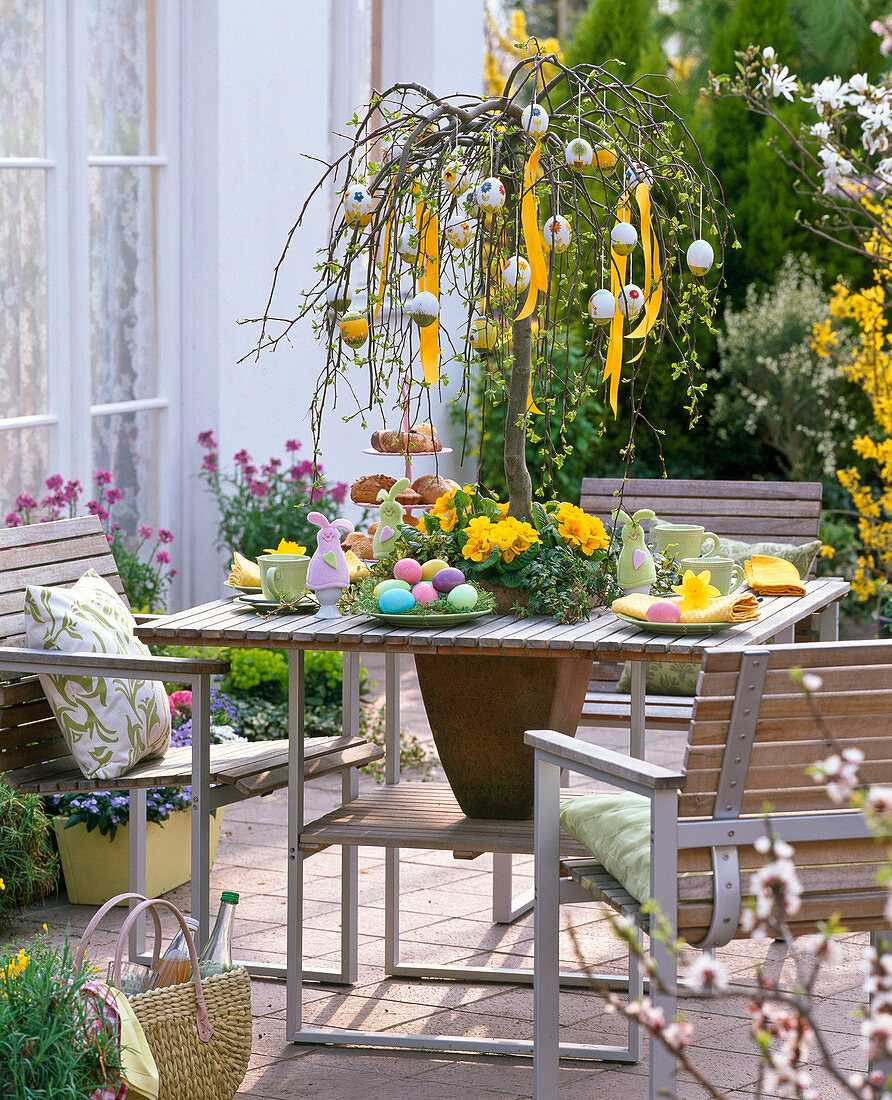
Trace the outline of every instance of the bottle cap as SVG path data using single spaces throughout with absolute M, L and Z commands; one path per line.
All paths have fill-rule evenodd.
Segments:
M 221 895 L 221 901 L 228 902 L 235 904 L 239 902 L 239 894 L 232 891 L 224 891 Z
M 185 916 L 184 920 L 187 926 L 193 933 L 197 931 L 199 926 L 199 922 L 196 919 L 189 916 Z

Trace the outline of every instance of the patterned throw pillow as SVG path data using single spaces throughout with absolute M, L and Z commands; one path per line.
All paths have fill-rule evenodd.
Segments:
M 729 557 L 742 567 L 745 560 L 757 555 L 776 557 L 792 563 L 796 568 L 802 580 L 807 578 L 822 544 L 820 539 L 799 545 L 771 542 L 748 543 L 737 540 L 720 538 L 719 556 Z
M 645 689 L 648 694 L 670 696 L 694 696 L 700 671 L 700 665 L 695 663 L 677 662 L 652 662 L 647 663 L 645 673 Z M 626 661 L 616 686 L 616 691 L 620 693 L 629 693 L 631 685 L 631 663 Z
M 124 678 L 40 674 L 39 678 L 60 729 L 77 764 L 88 778 L 111 779 L 121 775 L 143 758 L 164 755 L 170 745 L 170 707 L 162 683 Z M 24 611 L 28 646 L 33 649 L 77 653 L 150 655 L 146 646 L 133 635 L 135 620 L 108 582 L 91 569 L 70 587 L 27 586 Z

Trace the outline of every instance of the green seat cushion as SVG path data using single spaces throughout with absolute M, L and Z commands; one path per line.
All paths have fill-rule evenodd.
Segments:
M 560 815 L 560 822 L 565 832 L 582 844 L 615 879 L 639 902 L 644 903 L 650 898 L 650 836 L 651 822 L 650 799 L 628 792 L 610 792 L 584 795 L 574 798 L 563 804 Z
M 678 662 L 650 662 L 646 664 L 645 679 L 647 693 L 656 695 L 679 696 L 695 696 L 700 667 L 698 664 Z M 631 684 L 631 663 L 626 661 L 616 686 L 616 692 L 629 693 Z
M 801 578 L 807 578 L 822 544 L 820 538 L 800 545 L 772 542 L 747 543 L 737 540 L 720 538 L 719 555 L 733 559 L 738 565 L 743 566 L 744 561 L 755 555 L 771 556 L 791 562 L 797 569 Z

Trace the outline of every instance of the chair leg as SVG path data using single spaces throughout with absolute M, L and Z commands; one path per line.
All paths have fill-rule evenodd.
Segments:
M 559 911 L 560 877 L 559 855 L 560 767 L 537 758 L 535 777 L 534 851 L 535 857 L 534 982 L 534 1095 L 537 1100 L 553 1100 L 559 1093 L 559 943 L 560 921 Z
M 358 973 L 358 849 L 354 844 L 341 848 L 341 976 L 344 983 L 355 984 Z M 351 736 L 358 736 L 360 727 L 360 662 L 358 653 L 344 653 L 342 681 L 343 732 Z M 359 795 L 358 771 L 355 767 L 342 771 L 342 804 L 352 801 Z
M 677 933 L 677 790 L 654 791 L 652 803 L 651 893 L 660 911 L 652 917 L 652 928 L 659 914 L 668 925 L 669 943 L 665 943 L 652 934 L 650 938 L 650 952 L 656 968 L 655 980 L 651 984 L 654 1008 L 662 1009 L 666 1023 L 671 1022 L 677 1014 L 677 960 L 673 949 Z M 650 1039 L 649 1097 L 653 1100 L 663 1096 L 676 1096 L 677 1058 L 658 1040 Z
M 129 828 L 129 891 L 146 896 L 147 789 L 131 789 L 129 793 L 130 805 Z M 145 930 L 145 916 L 139 916 L 132 927 L 129 937 L 129 956 L 132 962 L 146 951 Z M 129 903 L 129 908 L 134 908 L 137 902 L 132 899 Z

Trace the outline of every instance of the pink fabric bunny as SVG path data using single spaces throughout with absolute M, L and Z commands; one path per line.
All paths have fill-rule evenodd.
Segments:
M 310 561 L 307 574 L 307 586 L 318 594 L 332 589 L 343 590 L 349 586 L 349 568 L 340 543 L 341 536 L 340 531 L 353 532 L 354 526 L 349 520 L 339 519 L 331 522 L 319 512 L 311 512 L 307 517 L 309 521 L 320 528 L 317 534 L 317 548 Z M 320 598 L 320 602 L 327 603 L 331 601 Z

